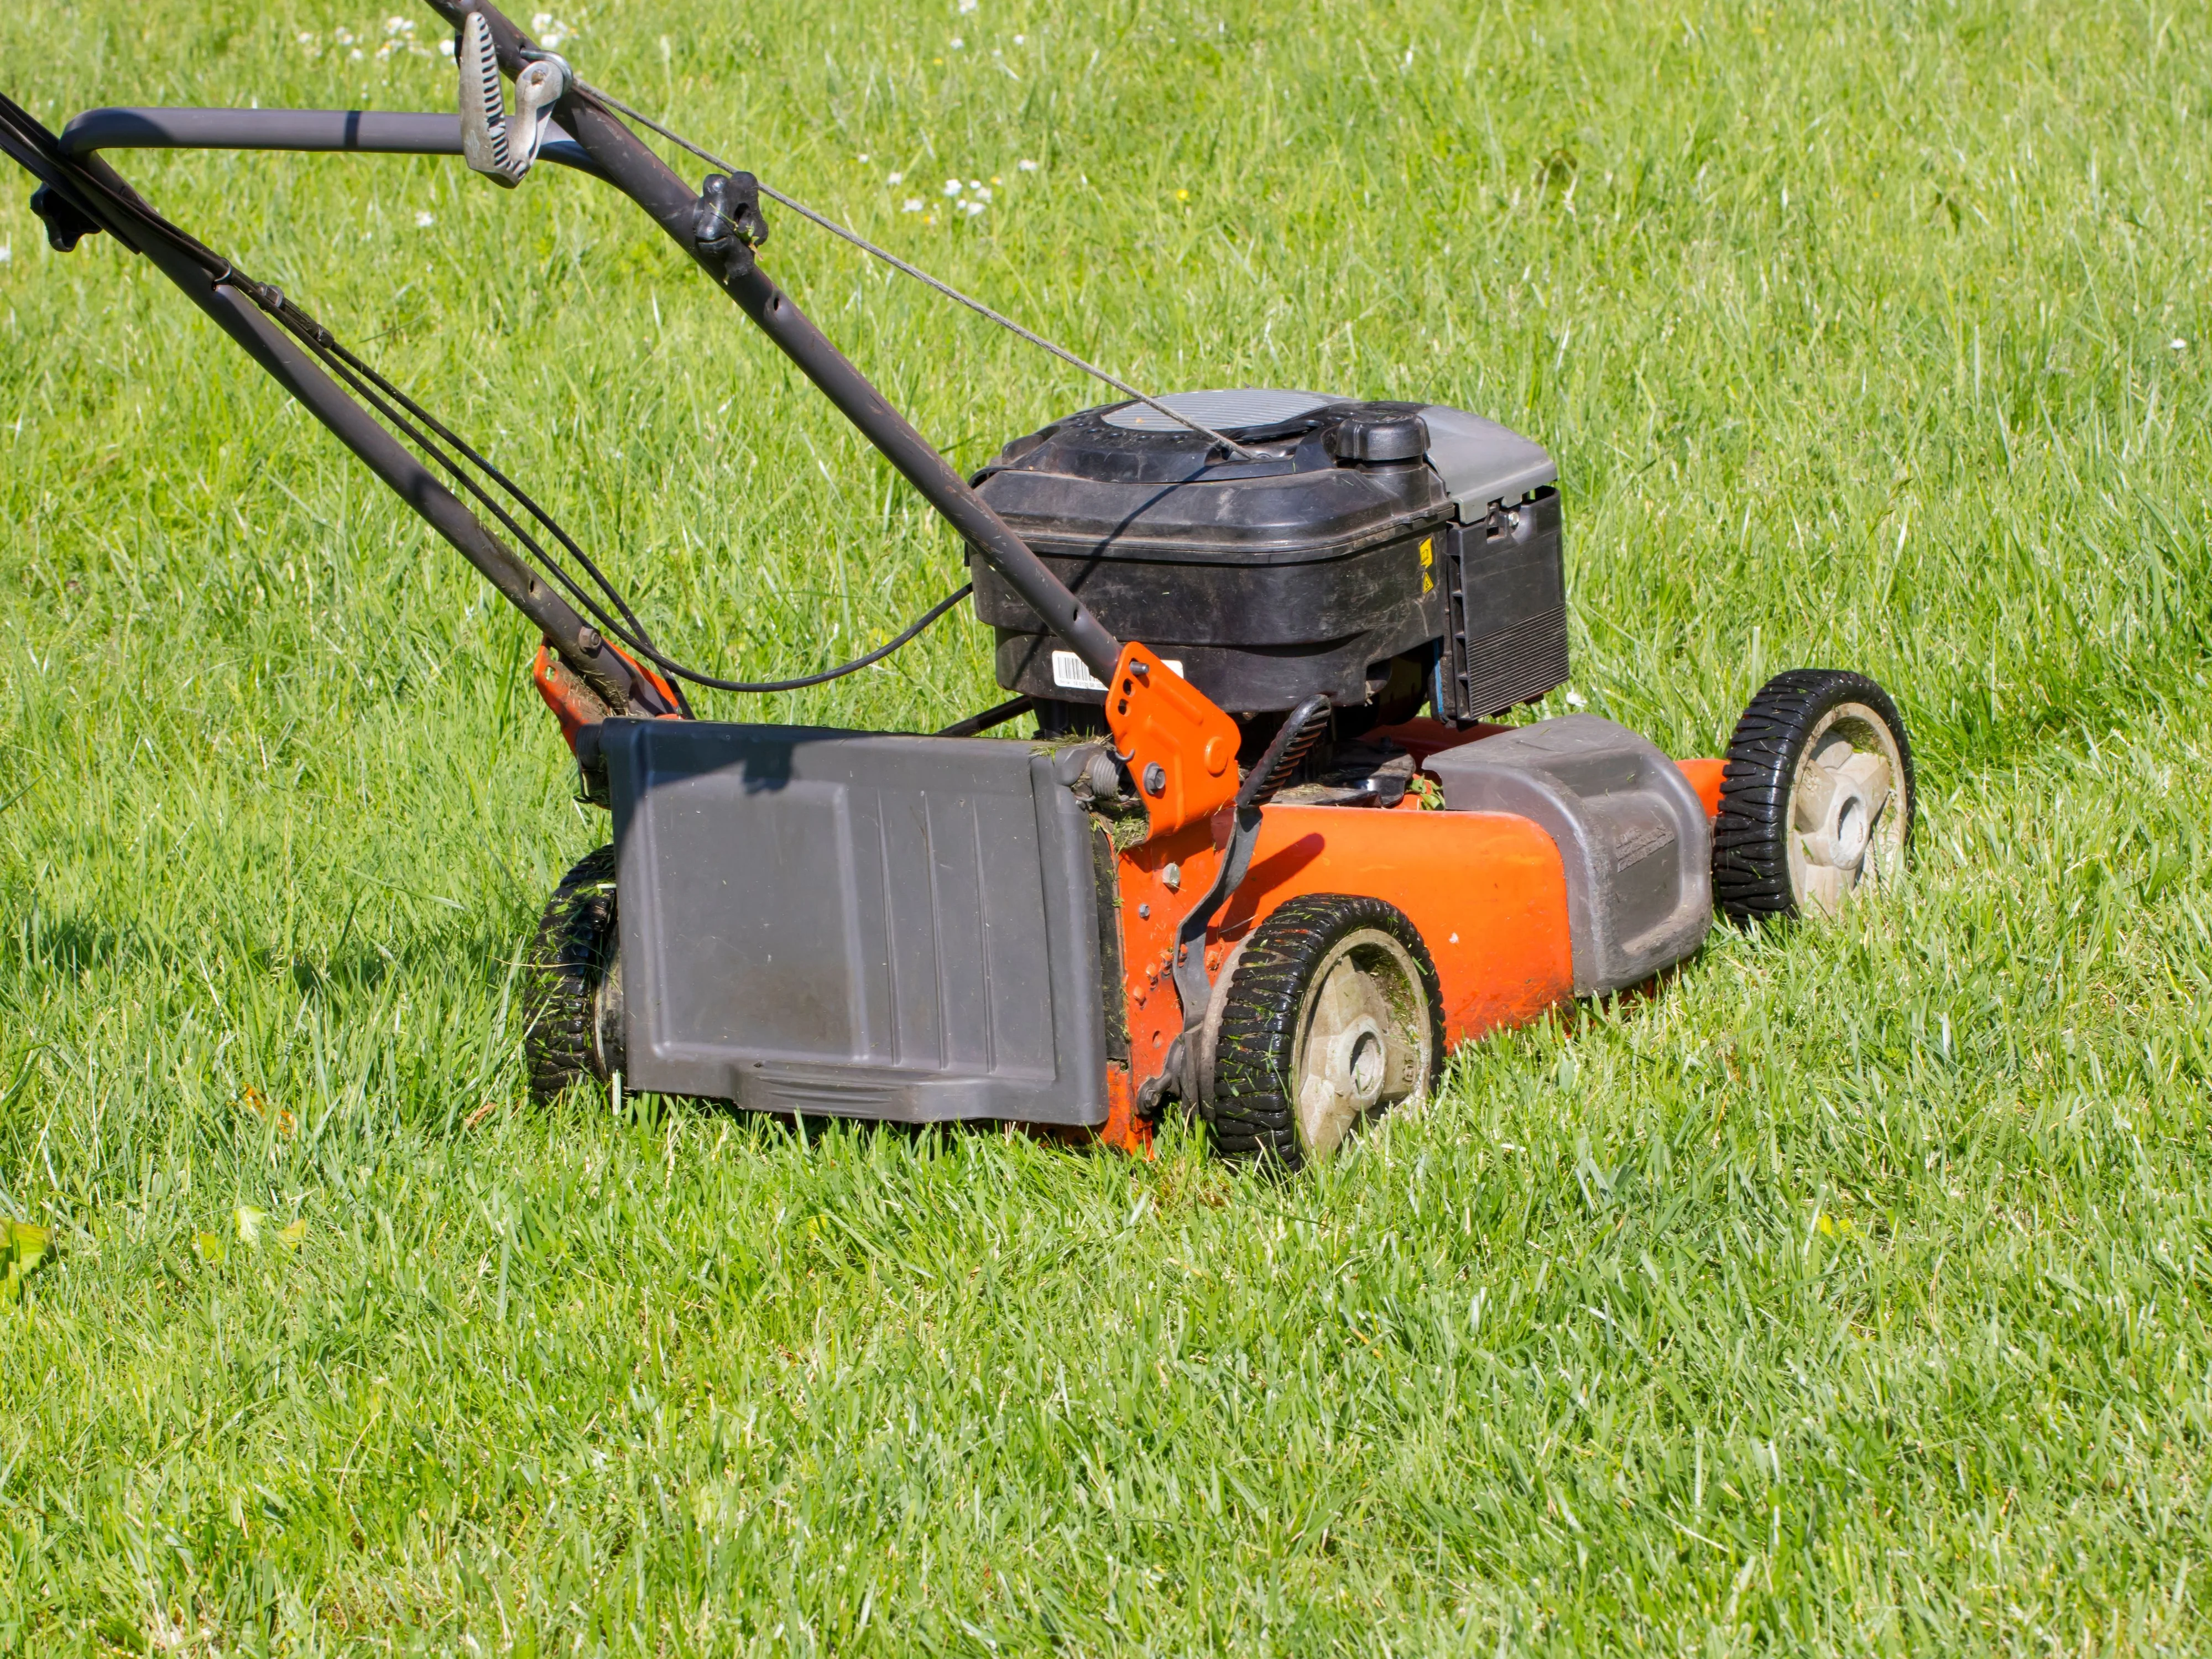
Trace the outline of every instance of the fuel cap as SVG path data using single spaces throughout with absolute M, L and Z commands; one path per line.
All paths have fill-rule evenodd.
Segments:
M 1409 405 L 1370 405 L 1348 412 L 1326 437 L 1325 447 L 1340 461 L 1360 464 L 1404 462 L 1420 459 L 1429 448 L 1429 435 L 1425 421 Z

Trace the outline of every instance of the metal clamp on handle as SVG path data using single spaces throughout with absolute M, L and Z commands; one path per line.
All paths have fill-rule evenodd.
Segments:
M 750 274 L 753 268 L 752 252 L 766 241 L 769 230 L 760 209 L 758 184 L 752 173 L 741 172 L 730 174 L 711 173 L 706 177 L 694 213 L 694 242 L 702 258 L 720 264 L 726 279 L 738 279 Z
M 506 112 L 497 56 L 490 27 L 481 11 L 471 10 L 464 21 L 457 52 L 464 155 L 469 167 L 510 189 L 519 183 L 534 162 L 550 123 L 553 106 L 564 93 L 572 76 L 564 60 L 550 53 L 537 54 L 515 76 L 515 107 L 512 119 Z

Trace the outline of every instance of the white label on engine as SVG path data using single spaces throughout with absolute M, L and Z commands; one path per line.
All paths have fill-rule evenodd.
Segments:
M 1094 676 L 1076 653 L 1063 649 L 1052 652 L 1051 660 L 1054 683 L 1059 688 L 1099 692 L 1102 696 L 1109 689 Z M 1180 678 L 1186 678 L 1181 660 L 1163 659 L 1165 667 Z

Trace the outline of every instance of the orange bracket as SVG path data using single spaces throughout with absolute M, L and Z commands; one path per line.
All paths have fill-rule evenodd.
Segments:
M 1121 855 L 1121 923 L 1131 1003 L 1131 1079 L 1138 1087 L 1132 1121 L 1141 1126 L 1147 1087 L 1161 1075 L 1186 1021 L 1173 988 L 1176 929 L 1184 915 L 1203 896 L 1212 877 L 1217 816 L 1233 805 L 1240 781 L 1237 761 L 1240 734 L 1230 717 L 1141 644 L 1125 647 L 1109 690 L 1105 713 L 1118 754 L 1130 770 L 1149 814 L 1149 837 Z
M 531 674 L 540 696 L 557 719 L 565 742 L 574 750 L 578 732 L 585 726 L 597 724 L 608 717 L 610 712 L 599 696 L 562 662 L 549 643 L 541 642 Z M 672 710 L 681 710 L 672 690 L 663 678 L 649 667 L 643 667 L 611 644 L 602 648 L 613 652 L 644 675 L 661 694 Z M 671 712 L 658 718 L 684 718 L 679 712 Z
M 1158 838 L 1206 820 L 1234 800 L 1239 783 L 1237 759 L 1240 735 L 1232 720 L 1202 693 L 1174 673 L 1147 647 L 1133 642 L 1126 646 L 1117 664 L 1106 702 L 1106 717 L 1120 757 L 1130 769 L 1147 811 L 1152 837 Z

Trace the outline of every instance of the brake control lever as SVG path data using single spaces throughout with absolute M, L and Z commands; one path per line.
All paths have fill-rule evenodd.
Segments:
M 515 76 L 515 107 L 512 118 L 506 112 L 496 50 L 489 25 L 481 11 L 471 10 L 464 21 L 457 49 L 464 155 L 468 166 L 508 189 L 516 185 L 534 163 L 551 120 L 553 106 L 565 92 L 572 77 L 565 60 L 551 53 L 536 52 Z

